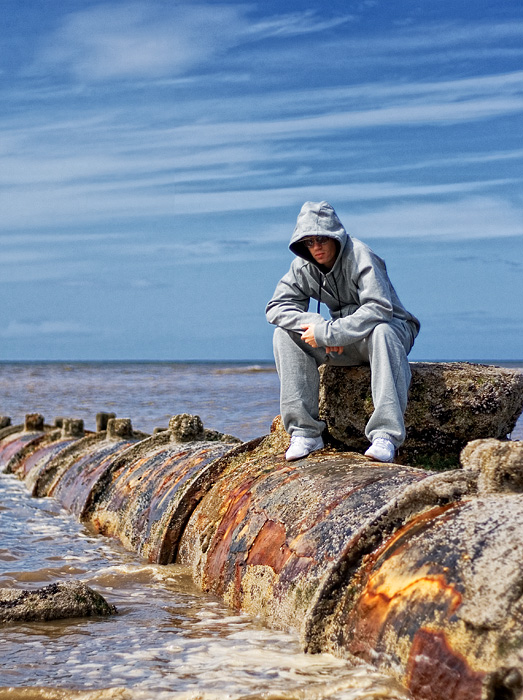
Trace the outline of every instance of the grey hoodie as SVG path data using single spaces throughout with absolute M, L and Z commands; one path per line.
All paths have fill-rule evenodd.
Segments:
M 346 346 L 366 338 L 377 324 L 384 322 L 394 323 L 393 319 L 409 323 L 413 341 L 419 330 L 419 322 L 401 303 L 389 279 L 384 261 L 362 242 L 348 235 L 331 205 L 324 201 L 318 203 L 306 201 L 301 210 L 288 248 L 297 256 L 292 263 L 289 271 L 279 282 L 272 298 L 266 308 L 266 316 L 270 323 L 290 331 L 303 332 L 302 325 L 315 324 L 314 336 L 319 347 Z M 307 247 L 301 242 L 303 238 L 312 236 L 330 236 L 336 241 L 338 252 L 334 266 L 329 271 L 315 261 Z M 321 301 L 329 308 L 331 319 L 326 321 L 320 314 L 308 311 L 310 298 Z

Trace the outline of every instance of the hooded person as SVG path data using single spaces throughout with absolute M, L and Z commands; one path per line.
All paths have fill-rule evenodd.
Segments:
M 266 308 L 267 321 L 276 326 L 274 334 L 274 354 L 280 382 L 280 408 L 284 427 L 291 437 L 291 444 L 285 455 L 288 461 L 299 459 L 323 447 L 322 433 L 326 424 L 319 419 L 319 366 L 324 363 L 345 366 L 370 364 L 372 394 L 374 410 L 366 426 L 365 433 L 371 444 L 365 455 L 385 463 L 393 461 L 396 450 L 405 440 L 404 415 L 411 375 L 407 356 L 419 331 L 420 323 L 402 304 L 388 276 L 384 261 L 362 242 L 348 235 L 331 205 L 324 201 L 305 203 L 300 211 L 289 247 L 296 256 L 288 272 L 279 282 Z M 330 320 L 320 315 L 320 303 L 324 303 L 330 311 Z M 309 311 L 310 300 L 317 300 L 317 311 Z

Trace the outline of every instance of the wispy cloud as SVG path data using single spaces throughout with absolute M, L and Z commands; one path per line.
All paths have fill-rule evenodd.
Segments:
M 441 0 L 426 13 L 409 1 L 359 0 L 352 3 L 252 3 L 204 0 L 85 0 L 69 3 L 25 2 L 22 14 L 13 0 L 2 7 L 12 32 L 0 51 L 2 110 L 0 117 L 0 245 L 2 252 L 2 352 L 25 357 L 44 349 L 52 357 L 77 348 L 80 356 L 113 353 L 100 345 L 99 322 L 101 312 L 110 328 L 127 328 L 115 342 L 115 355 L 151 353 L 151 340 L 142 343 L 135 329 L 148 323 L 162 328 L 160 342 L 179 349 L 195 340 L 192 327 L 181 342 L 177 324 L 152 323 L 163 313 L 186 314 L 188 304 L 198 306 L 200 342 L 218 320 L 216 306 L 185 292 L 195 285 L 212 296 L 201 278 L 203 261 L 216 264 L 205 274 L 228 299 L 228 284 L 250 292 L 234 296 L 238 311 L 228 332 L 252 348 L 252 335 L 237 320 L 261 311 L 273 285 L 272 272 L 288 264 L 287 242 L 299 208 L 306 199 L 330 199 L 351 233 L 389 250 L 412 251 L 439 251 L 448 242 L 465 259 L 452 262 L 457 272 L 471 270 L 452 299 L 455 309 L 480 309 L 470 328 L 480 326 L 487 303 L 473 286 L 505 284 L 506 299 L 514 295 L 518 269 L 507 263 L 494 269 L 476 257 L 503 249 L 504 261 L 522 259 L 521 120 L 523 109 L 523 15 L 516 3 L 493 3 L 483 8 Z M 444 307 L 450 297 L 447 259 L 416 253 L 415 273 L 422 280 L 436 273 L 435 287 L 412 291 L 428 310 Z M 427 333 L 429 353 L 442 353 L 449 342 L 445 333 Z M 171 294 L 182 301 L 173 309 Z M 211 338 L 207 347 L 217 354 Z
M 523 236 L 523 209 L 499 197 L 489 196 L 461 197 L 451 201 L 427 202 L 412 202 L 383 207 L 362 213 L 355 213 L 340 206 L 340 212 L 350 224 L 350 229 L 353 234 L 366 240 L 370 238 L 427 238 L 435 240 L 462 240 L 484 238 L 499 238 L 513 236 Z
M 137 188 L 158 188 L 157 197 L 180 195 L 193 183 L 208 181 L 213 191 L 235 189 L 237 183 L 249 180 L 252 190 L 265 189 L 267 179 L 295 163 L 297 168 L 314 165 L 315 176 L 332 172 L 320 140 L 337 138 L 337 150 L 362 148 L 361 138 L 353 142 L 353 132 L 369 132 L 394 127 L 407 128 L 472 123 L 523 112 L 523 75 L 522 71 L 455 81 L 370 84 L 312 92 L 304 90 L 285 95 L 266 93 L 257 100 L 257 110 L 264 118 L 252 119 L 249 95 L 218 104 L 211 99 L 209 108 L 199 97 L 190 109 L 198 114 L 211 113 L 218 118 L 196 121 L 178 116 L 176 107 L 167 106 L 162 111 L 163 119 L 159 124 L 153 113 L 157 108 L 119 113 L 92 106 L 92 112 L 77 119 L 56 119 L 53 111 L 44 116 L 36 116 L 22 125 L 9 119 L 0 120 L 2 163 L 0 181 L 3 186 L 3 226 L 12 226 L 12 217 L 18 216 L 25 225 L 33 212 L 36 217 L 51 198 L 57 214 L 70 206 L 69 197 L 82 196 L 85 200 L 78 213 L 91 209 L 92 215 L 121 211 L 117 200 L 122 192 L 134 193 Z M 396 161 L 395 170 L 408 170 L 410 164 Z M 451 162 L 442 155 L 441 159 L 430 159 L 432 164 Z M 469 152 L 464 158 L 473 163 L 475 156 Z M 479 153 L 476 162 L 489 156 L 485 153 Z M 301 113 L 299 117 L 291 110 L 294 104 Z M 289 117 L 275 118 L 283 112 Z
M 90 334 L 92 332 L 90 328 L 80 323 L 73 321 L 70 322 L 61 320 L 47 320 L 35 322 L 30 322 L 13 320 L 9 322 L 5 329 L 0 332 L 0 336 L 4 338 L 30 338 L 42 336 L 57 336 L 82 335 Z
M 249 17 L 250 6 L 241 4 L 180 3 L 164 6 L 154 2 L 131 2 L 124 5 L 107 3 L 66 15 L 59 28 L 42 49 L 38 57 L 38 67 L 51 67 L 72 74 L 81 81 L 91 81 L 147 77 L 178 76 L 203 65 L 213 57 L 222 55 L 235 46 L 269 37 L 286 37 L 320 32 L 343 24 L 352 19 L 350 15 L 327 19 L 319 17 L 317 11 L 309 10 L 260 19 Z
M 219 191 L 201 189 L 189 192 L 177 192 L 172 180 L 168 179 L 165 183 L 166 187 L 144 188 L 141 182 L 136 189 L 130 181 L 123 186 L 109 187 L 105 184 L 65 185 L 58 191 L 52 187 L 33 188 L 30 210 L 26 205 L 26 196 L 23 191 L 0 194 L 0 203 L 4 227 L 14 229 L 31 226 L 72 225 L 80 220 L 85 224 L 107 220 L 127 220 L 134 217 L 146 218 L 198 213 L 236 212 L 243 210 L 260 210 L 294 205 L 298 202 L 316 198 L 320 190 L 341 201 L 361 202 L 407 198 L 455 196 L 465 193 L 510 185 L 514 180 L 492 180 L 421 185 L 386 182 L 341 184 L 333 183 L 316 184 L 298 187 L 290 187 Z

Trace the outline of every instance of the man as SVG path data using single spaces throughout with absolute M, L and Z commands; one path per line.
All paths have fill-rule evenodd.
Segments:
M 419 321 L 403 307 L 389 279 L 384 262 L 363 243 L 347 234 L 331 205 L 323 201 L 304 203 L 288 248 L 297 256 L 288 272 L 280 281 L 266 309 L 267 321 L 277 326 L 274 333 L 274 353 L 280 381 L 280 408 L 285 429 L 291 436 L 291 444 L 285 455 L 288 461 L 299 459 L 323 447 L 322 433 L 326 424 L 319 419 L 319 366 L 324 363 L 344 366 L 370 363 L 374 411 L 364 431 L 371 444 L 365 455 L 382 462 L 393 462 L 396 449 L 405 439 L 404 415 L 411 375 L 407 355 L 419 330 Z M 320 301 L 329 308 L 331 319 L 325 320 L 320 314 Z M 317 300 L 317 312 L 308 311 L 310 299 Z

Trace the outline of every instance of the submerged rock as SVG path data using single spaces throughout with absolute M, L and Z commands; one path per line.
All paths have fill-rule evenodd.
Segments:
M 406 440 L 399 454 L 401 461 L 413 464 L 427 464 L 434 467 L 457 465 L 460 451 L 471 440 L 486 438 L 502 439 L 511 433 L 523 408 L 523 375 L 520 371 L 491 366 L 459 362 L 455 363 L 411 363 L 412 379 L 405 418 Z M 370 370 L 369 366 L 349 367 L 323 366 L 320 393 L 320 414 L 326 422 L 330 435 L 350 449 L 361 451 L 369 445 L 364 433 L 365 426 L 373 411 L 370 383 Z
M 77 581 L 54 583 L 43 588 L 35 590 L 0 589 L 0 622 L 29 621 L 46 621 L 56 619 L 111 615 L 117 612 L 115 606 L 111 605 L 99 594 L 81 582 Z

